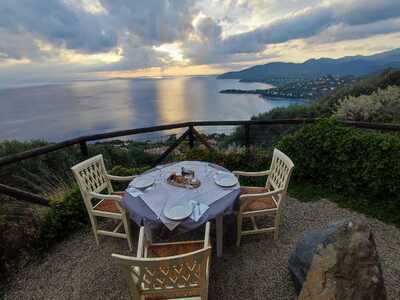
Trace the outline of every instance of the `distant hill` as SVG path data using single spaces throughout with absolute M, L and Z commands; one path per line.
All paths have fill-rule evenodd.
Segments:
M 400 48 L 368 56 L 349 56 L 337 59 L 324 58 L 307 60 L 303 63 L 295 63 L 275 62 L 262 65 L 258 65 L 239 71 L 225 73 L 218 76 L 219 79 L 238 79 L 242 81 L 253 82 L 267 82 L 279 77 L 296 78 L 302 77 L 307 78 L 313 78 L 325 75 L 344 76 L 352 75 L 353 76 L 363 76 L 368 74 L 377 73 L 389 68 L 400 68 Z
M 346 85 L 339 88 L 315 101 L 310 105 L 304 106 L 300 105 L 296 105 L 283 108 L 276 108 L 268 112 L 259 114 L 258 116 L 255 116 L 251 119 L 274 119 L 320 117 L 327 117 L 331 116 L 340 100 L 350 96 L 357 97 L 361 95 L 369 95 L 375 92 L 379 89 L 384 89 L 390 86 L 400 86 L 400 70 L 391 69 L 376 75 L 367 76 L 350 85 Z

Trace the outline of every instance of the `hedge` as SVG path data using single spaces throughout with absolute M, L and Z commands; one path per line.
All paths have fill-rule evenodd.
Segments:
M 328 188 L 332 191 L 347 195 L 355 195 L 376 201 L 383 201 L 388 198 L 400 198 L 400 135 L 390 134 L 352 128 L 341 125 L 332 119 L 327 119 L 314 124 L 306 126 L 292 134 L 282 138 L 276 146 L 291 157 L 295 165 L 294 178 L 300 181 L 316 183 Z

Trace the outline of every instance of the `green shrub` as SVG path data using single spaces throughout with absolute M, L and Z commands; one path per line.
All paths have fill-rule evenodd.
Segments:
M 400 122 L 400 86 L 390 86 L 385 89 L 378 89 L 378 91 L 374 92 L 370 95 L 363 95 L 356 97 L 350 96 L 343 99 L 339 102 L 335 116 L 335 118 L 356 121 L 377 122 L 392 123 L 396 123 Z
M 20 188 L 38 194 L 45 194 L 57 187 L 62 183 L 70 181 L 72 176 L 70 169 L 80 158 L 79 153 L 75 147 L 70 147 L 62 150 L 53 152 L 33 158 L 25 160 L 2 167 L 0 171 L 0 181 L 4 184 Z M 45 141 L 33 140 L 29 142 L 21 142 L 13 140 L 0 141 L 0 157 L 15 154 L 35 148 L 51 145 Z
M 42 241 L 45 243 L 49 243 L 53 240 L 63 238 L 75 230 L 81 227 L 88 222 L 88 218 L 85 206 L 80 191 L 78 187 L 73 187 L 60 197 L 58 197 L 52 200 L 50 209 L 46 217 L 43 228 Z
M 373 201 L 382 203 L 390 197 L 398 199 L 400 192 L 400 140 L 399 136 L 345 127 L 332 120 L 324 120 L 315 124 L 305 126 L 297 132 L 285 137 L 276 146 L 289 155 L 293 160 L 295 165 L 294 176 L 298 180 L 320 184 L 332 191 L 347 195 L 362 196 Z

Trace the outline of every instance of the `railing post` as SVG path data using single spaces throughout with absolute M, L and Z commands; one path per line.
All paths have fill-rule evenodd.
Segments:
M 189 145 L 191 149 L 194 147 L 194 140 L 193 125 L 189 125 L 189 133 L 188 131 L 189 136 L 188 134 L 189 140 Z
M 86 141 L 82 141 L 78 144 L 80 144 L 80 148 L 82 156 L 86 158 L 86 156 L 87 158 L 89 154 L 88 153 L 88 149 Z
M 249 124 L 245 124 L 245 146 L 247 151 L 249 151 L 250 145 L 250 126 Z

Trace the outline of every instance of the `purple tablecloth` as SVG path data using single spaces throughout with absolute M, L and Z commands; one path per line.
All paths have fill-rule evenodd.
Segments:
M 240 193 L 240 188 L 239 185 L 230 191 L 222 197 L 209 205 L 209 209 L 203 214 L 197 222 L 196 222 L 190 218 L 184 219 L 174 231 L 183 232 L 190 231 L 200 226 L 210 220 L 215 218 L 219 215 L 225 215 L 232 214 L 236 200 Z M 122 202 L 123 206 L 128 210 L 130 217 L 136 224 L 145 226 L 151 229 L 158 229 L 164 226 L 160 219 L 140 197 L 133 197 L 130 193 L 125 193 Z M 191 163 L 201 164 L 206 166 L 207 164 L 222 171 L 229 172 L 229 171 L 222 167 L 204 162 L 193 162 Z M 167 165 L 161 165 L 153 169 L 146 172 L 145 174 L 147 174 L 174 164 L 169 164 Z M 180 189 L 179 187 L 175 187 L 173 188 Z M 195 193 L 194 189 L 192 193 Z

